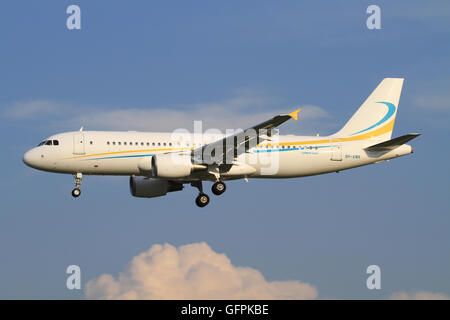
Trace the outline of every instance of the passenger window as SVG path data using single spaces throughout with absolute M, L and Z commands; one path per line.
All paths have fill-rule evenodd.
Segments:
M 148 142 L 145 144 L 148 146 L 151 144 Z
M 121 145 L 121 142 L 118 142 L 118 145 Z
M 111 142 L 107 141 L 107 145 L 110 145 L 110 143 Z
M 145 143 L 141 142 L 141 146 L 144 146 L 144 144 Z
M 172 143 L 169 143 L 169 146 L 172 146 Z
M 127 144 L 127 142 L 124 142 L 125 147 Z
M 113 142 L 113 145 L 117 144 L 115 143 L 117 142 Z
M 90 145 L 94 144 L 93 143 L 93 141 L 90 141 Z M 55 144 L 55 141 L 54 142 Z
M 135 142 L 135 145 L 138 146 L 138 142 Z
M 160 146 L 161 144 L 159 141 L 157 145 Z
M 166 146 L 166 143 L 164 141 L 163 146 Z

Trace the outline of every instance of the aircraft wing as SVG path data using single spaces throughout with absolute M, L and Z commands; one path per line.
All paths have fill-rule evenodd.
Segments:
M 299 109 L 289 114 L 278 115 L 268 120 L 244 130 L 232 135 L 226 137 L 222 139 L 192 150 L 192 156 L 195 164 L 223 164 L 225 163 L 230 164 L 238 156 L 243 153 L 247 152 L 250 148 L 254 147 L 262 141 L 269 140 L 272 134 L 272 130 L 292 118 L 296 120 L 298 119 L 298 114 L 301 110 Z
M 365 148 L 366 151 L 389 151 L 394 149 L 417 137 L 421 135 L 418 133 L 411 133 L 393 139 L 376 144 Z

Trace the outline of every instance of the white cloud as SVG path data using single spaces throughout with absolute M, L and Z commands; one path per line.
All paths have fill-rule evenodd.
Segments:
M 3 116 L 10 118 L 22 119 L 26 119 L 42 115 L 47 116 L 52 114 L 55 115 L 59 115 L 67 110 L 67 106 L 63 104 L 48 100 L 31 100 L 29 101 L 23 101 L 14 103 L 6 108 L 4 112 L 3 111 Z
M 89 299 L 313 299 L 317 298 L 317 289 L 309 284 L 296 281 L 267 281 L 259 271 L 248 267 L 235 267 L 225 254 L 216 253 L 205 242 L 185 245 L 176 248 L 170 244 L 154 245 L 148 250 L 135 257 L 117 279 L 108 274 L 103 274 L 99 278 L 89 281 L 85 287 L 85 296 Z
M 46 100 L 39 100 L 15 103 L 7 108 L 3 115 L 10 118 L 29 120 L 44 121 L 57 130 L 75 130 L 82 126 L 87 130 L 127 130 L 150 131 L 168 131 L 183 128 L 193 131 L 193 121 L 202 120 L 203 129 L 216 128 L 223 131 L 228 128 L 232 129 L 245 128 L 266 120 L 277 114 L 291 112 L 297 108 L 301 108 L 300 121 L 307 120 L 309 125 L 311 120 L 324 118 L 329 115 L 319 107 L 310 105 L 300 106 L 288 106 L 282 109 L 278 107 L 274 108 L 273 105 L 281 105 L 274 99 L 263 94 L 258 95 L 248 90 L 238 90 L 234 97 L 219 101 L 196 103 L 169 107 L 151 108 L 111 108 L 95 106 L 78 106 Z
M 447 295 L 443 293 L 436 293 L 425 291 L 418 291 L 413 293 L 409 293 L 402 291 L 394 293 L 390 296 L 391 301 L 392 300 L 450 300 L 450 296 Z
M 429 109 L 440 111 L 450 111 L 450 96 L 442 95 L 431 95 L 427 96 L 420 96 L 413 98 L 413 103 L 420 108 Z
M 64 127 L 77 127 L 81 125 L 91 129 L 118 130 L 162 131 L 166 131 L 183 128 L 193 131 L 193 121 L 197 120 L 202 121 L 203 129 L 212 128 L 223 130 L 227 128 L 245 128 L 271 118 L 277 114 L 292 111 L 295 107 L 285 111 L 276 110 L 268 111 L 257 111 L 250 113 L 242 111 L 238 109 L 230 109 L 225 106 L 221 106 L 201 107 L 197 106 L 181 110 L 161 109 L 131 109 L 99 110 L 72 118 L 65 120 Z M 326 115 L 325 111 L 315 106 L 306 106 L 302 108 L 301 119 L 314 119 Z

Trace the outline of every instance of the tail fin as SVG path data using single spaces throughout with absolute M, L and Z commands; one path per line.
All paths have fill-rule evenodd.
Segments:
M 340 131 L 335 135 L 341 137 L 351 137 L 357 139 L 377 138 L 384 141 L 390 139 L 392 134 L 399 101 L 404 79 L 402 78 L 384 78 L 377 87 L 365 101 Z

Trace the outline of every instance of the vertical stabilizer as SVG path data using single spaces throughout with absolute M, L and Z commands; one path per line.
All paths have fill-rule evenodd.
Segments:
M 402 78 L 385 78 L 380 83 L 340 131 L 335 134 L 335 136 L 344 137 L 376 138 L 382 140 L 389 140 L 392 134 L 402 88 L 404 79 Z

